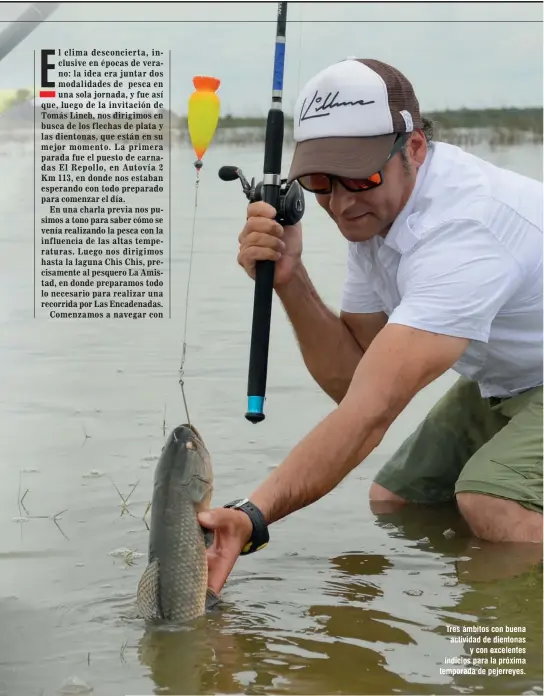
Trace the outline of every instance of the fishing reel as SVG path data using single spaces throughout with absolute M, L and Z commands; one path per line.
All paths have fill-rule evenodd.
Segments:
M 303 190 L 298 181 L 294 181 L 287 185 L 287 179 L 282 179 L 279 192 L 279 202 L 276 219 L 282 226 L 291 226 L 296 224 L 302 219 L 305 209 L 305 203 Z M 241 170 L 234 166 L 222 166 L 218 173 L 219 177 L 224 181 L 232 181 L 239 179 L 241 183 L 243 191 L 250 203 L 261 201 L 263 193 L 263 182 L 255 183 L 255 177 L 249 183 Z

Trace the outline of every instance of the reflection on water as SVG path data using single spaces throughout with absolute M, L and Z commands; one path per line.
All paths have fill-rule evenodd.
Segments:
M 482 692 L 496 694 L 521 693 L 538 684 L 541 664 L 542 621 L 540 591 L 543 576 L 533 568 L 534 559 L 528 549 L 525 566 L 512 570 L 515 575 L 495 581 L 492 571 L 486 579 L 480 571 L 476 580 L 471 577 L 470 561 L 493 568 L 504 567 L 505 550 L 462 535 L 463 525 L 452 509 L 444 514 L 429 511 L 429 525 L 408 515 L 395 524 L 389 523 L 391 537 L 401 536 L 407 526 L 414 532 L 430 531 L 430 536 L 416 540 L 420 554 L 406 552 L 392 555 L 349 553 L 330 558 L 319 602 L 310 600 L 303 591 L 296 597 L 297 627 L 292 625 L 284 609 L 292 603 L 263 598 L 261 604 L 243 603 L 243 589 L 238 586 L 241 599 L 216 615 L 199 620 L 192 630 L 144 632 L 138 646 L 138 657 L 161 694 L 217 693 L 386 694 L 396 693 L 437 694 Z M 440 677 L 439 670 L 447 657 L 469 656 L 475 642 L 450 644 L 447 625 L 488 627 L 522 626 L 526 629 L 525 653 L 517 655 L 516 668 L 526 671 L 522 678 L 457 676 L 453 679 Z M 455 542 L 443 536 L 444 522 L 452 523 Z M 278 582 L 292 582 L 286 573 Z
M 29 205 L 30 155 L 11 149 L 4 158 L 0 242 L 1 459 L 0 514 L 0 696 L 56 695 L 66 679 L 93 687 L 93 696 L 136 694 L 361 694 L 542 693 L 542 571 L 533 548 L 487 545 L 472 538 L 454 508 L 410 508 L 376 517 L 368 510 L 367 491 L 372 476 L 454 379 L 447 374 L 417 397 L 366 463 L 325 499 L 273 526 L 271 543 L 264 552 L 240 560 L 224 589 L 222 609 L 182 630 L 147 630 L 135 611 L 135 590 L 146 560 L 147 531 L 142 518 L 151 495 L 153 471 L 165 434 L 182 419 L 182 404 L 177 381 L 192 208 L 192 157 L 188 149 L 173 152 L 173 191 L 188 192 L 173 200 L 172 320 L 153 324 L 101 322 L 50 323 L 32 320 L 32 209 Z M 244 420 L 248 346 L 254 288 L 236 264 L 237 236 L 244 217 L 244 197 L 216 178 L 217 168 L 234 160 L 247 174 L 261 170 L 262 151 L 213 149 L 202 172 L 191 300 L 186 381 L 192 415 L 212 454 L 216 478 L 214 504 L 245 495 L 332 406 L 306 373 L 281 308 L 275 302 L 271 341 L 267 420 L 256 428 Z M 470 656 L 471 642 L 451 643 L 447 625 L 489 627 L 522 626 L 526 653 L 512 654 L 523 674 L 496 676 L 441 674 L 446 658 Z M 325 302 L 337 307 L 344 273 L 345 245 L 310 200 L 305 218 L 305 260 Z M 541 179 L 542 147 L 476 153 Z

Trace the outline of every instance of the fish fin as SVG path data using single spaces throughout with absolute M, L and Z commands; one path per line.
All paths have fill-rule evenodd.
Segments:
M 214 531 L 201 526 L 201 529 L 204 537 L 204 541 L 206 549 L 210 548 L 213 543 L 214 539 Z
M 160 583 L 159 560 L 155 557 L 147 566 L 142 575 L 137 588 L 137 606 L 143 618 L 148 621 L 156 620 L 162 618 L 162 612 L 160 606 Z
M 206 612 L 209 612 L 217 608 L 217 607 L 221 602 L 220 598 L 214 591 L 207 587 L 206 596 L 206 600 L 205 604 Z

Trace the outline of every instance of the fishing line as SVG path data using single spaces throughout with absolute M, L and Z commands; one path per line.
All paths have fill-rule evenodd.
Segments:
M 189 266 L 186 291 L 185 300 L 185 314 L 184 325 L 182 354 L 179 372 L 179 381 L 188 425 L 192 425 L 189 413 L 188 404 L 184 387 L 184 370 L 187 348 L 187 330 L 188 324 L 189 302 L 190 287 L 194 249 L 194 244 L 196 225 L 196 217 L 198 205 L 198 193 L 200 180 L 199 175 L 202 162 L 198 160 L 194 164 L 196 171 L 195 190 L 195 194 L 193 210 L 193 218 L 191 238 L 191 243 L 189 257 Z
M 185 301 L 185 312 L 182 353 L 179 371 L 179 381 L 188 425 L 192 426 L 185 390 L 184 372 L 187 350 L 187 339 L 190 287 L 193 261 L 199 186 L 200 180 L 200 171 L 203 165 L 203 158 L 213 138 L 219 121 L 220 101 L 216 93 L 220 85 L 220 80 L 214 77 L 199 75 L 193 78 L 194 92 L 189 96 L 187 122 L 190 139 L 197 159 L 193 162 L 196 171 L 195 192 L 188 274 Z

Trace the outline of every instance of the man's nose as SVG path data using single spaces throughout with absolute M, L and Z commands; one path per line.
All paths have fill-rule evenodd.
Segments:
M 354 204 L 354 194 L 350 192 L 337 181 L 333 180 L 331 193 L 329 200 L 329 208 L 333 215 L 337 217 L 341 216 Z

